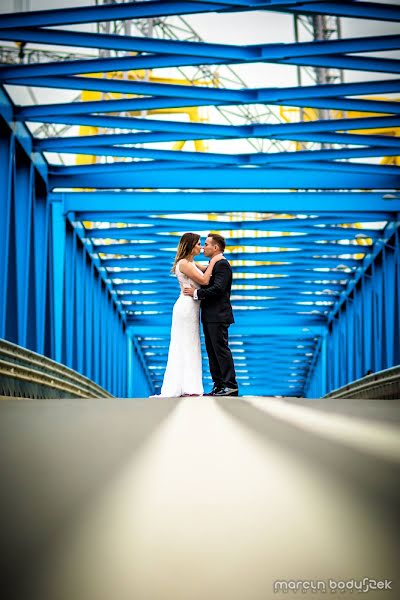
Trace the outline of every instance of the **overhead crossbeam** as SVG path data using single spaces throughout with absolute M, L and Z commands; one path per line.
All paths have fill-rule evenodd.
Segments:
M 225 3 L 188 1 L 184 2 L 166 2 L 154 0 L 145 2 L 131 2 L 120 5 L 104 5 L 26 12 L 22 12 L 15 15 L 6 14 L 0 15 L 0 28 L 7 29 L 17 27 L 32 27 L 59 26 L 77 23 L 90 23 L 117 20 L 151 18 L 175 15 L 187 15 L 196 13 L 241 11 L 252 10 L 265 10 L 287 12 L 297 14 L 325 14 L 337 16 L 399 22 L 400 18 L 400 9 L 394 5 L 363 1 L 349 2 L 340 2 L 292 0 L 287 1 L 279 0 L 237 2 L 233 1 Z
M 82 45 L 88 47 L 111 48 L 133 52 L 151 53 L 144 56 L 124 56 L 126 57 L 76 60 L 29 65 L 17 65 L 0 67 L 0 81 L 8 81 L 22 77 L 36 77 L 119 71 L 213 64 L 233 64 L 263 62 L 317 66 L 392 73 L 399 73 L 398 61 L 382 58 L 347 56 L 348 53 L 356 53 L 395 50 L 400 48 L 400 36 L 390 36 L 316 42 L 310 42 L 299 44 L 276 44 L 245 46 L 224 45 L 162 40 L 154 40 L 150 38 L 126 37 L 83 33 L 24 29 L 15 31 L 0 30 L 0 38 L 15 39 L 22 38 L 24 42 L 29 40 L 67 45 Z M 110 43 L 110 36 L 115 43 Z
M 350 95 L 363 95 L 396 93 L 400 92 L 400 79 L 392 79 L 357 83 L 329 84 L 314 86 L 306 86 L 283 88 L 268 88 L 242 89 L 214 88 L 197 85 L 189 86 L 141 81 L 123 81 L 116 79 L 106 79 L 98 77 L 72 76 L 49 76 L 45 78 L 27 77 L 3 81 L 6 83 L 10 82 L 14 85 L 68 89 L 123 93 L 179 99 L 184 101 L 195 100 L 198 106 L 205 105 L 216 105 L 226 103 L 234 104 L 267 103 L 271 101 L 278 101 L 284 105 L 288 99 L 302 99 L 307 100 L 311 95 L 315 98 Z M 163 105 L 148 105 L 147 108 L 163 108 Z M 180 106 L 186 106 L 186 102 Z M 144 101 L 140 99 L 137 103 Z
M 21 41 L 53 45 L 71 46 L 114 50 L 119 51 L 148 53 L 152 55 L 169 55 L 197 57 L 203 59 L 221 60 L 225 62 L 255 60 L 259 62 L 266 60 L 285 60 L 291 58 L 314 57 L 335 54 L 343 54 L 395 50 L 399 48 L 400 36 L 396 35 L 376 36 L 296 43 L 284 43 L 245 45 L 219 44 L 162 39 L 75 31 L 32 28 L 0 29 L 0 39 L 11 41 Z M 66 65 L 62 63 L 52 63 L 44 65 L 18 66 L 11 67 L 22 73 L 21 68 L 36 73 L 36 67 L 44 68 L 54 65 L 64 66 L 84 64 L 88 61 L 69 61 Z M 102 69 L 116 59 L 92 59 L 91 64 L 96 64 L 101 60 L 101 72 L 108 69 Z M 131 59 L 136 57 L 127 57 Z
M 118 182 L 113 174 L 103 173 L 99 174 L 67 175 L 53 175 L 49 177 L 50 189 L 77 188 L 134 188 L 138 189 L 149 188 L 174 189 L 285 189 L 297 187 L 304 189 L 348 189 L 355 188 L 392 190 L 398 188 L 400 179 L 399 170 L 393 166 L 393 175 L 386 173 L 379 175 L 375 171 L 371 174 L 356 172 L 343 172 L 345 167 L 338 166 L 333 172 L 327 172 L 324 168 L 324 164 L 316 167 L 314 171 L 300 170 L 295 170 L 287 168 L 271 168 L 245 169 L 225 168 L 223 172 L 210 168 L 195 169 L 191 168 L 178 171 L 160 168 L 156 171 L 138 172 L 133 178 L 131 173 L 119 173 Z

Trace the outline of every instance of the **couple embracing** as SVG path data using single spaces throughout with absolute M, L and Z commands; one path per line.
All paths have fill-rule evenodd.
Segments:
M 232 355 L 228 343 L 228 327 L 234 321 L 230 299 L 232 280 L 232 268 L 224 256 L 225 242 L 223 237 L 217 234 L 210 233 L 204 243 L 204 255 L 211 260 L 207 266 L 198 265 L 193 259 L 201 252 L 200 235 L 193 233 L 185 233 L 180 240 L 172 269 L 180 286 L 180 295 L 173 308 L 171 332 L 168 360 L 161 391 L 161 397 L 200 396 L 204 393 L 202 382 L 202 364 L 199 317 L 200 311 L 213 386 L 212 390 L 207 395 L 220 397 L 229 396 L 238 396 L 238 389 Z

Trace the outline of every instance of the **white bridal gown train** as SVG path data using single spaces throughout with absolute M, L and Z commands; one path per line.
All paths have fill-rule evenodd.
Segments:
M 165 397 L 178 397 L 185 394 L 198 395 L 203 395 L 202 374 L 202 358 L 201 353 L 199 315 L 200 309 L 200 301 L 194 301 L 192 297 L 183 295 L 183 289 L 192 285 L 198 289 L 200 286 L 179 270 L 180 260 L 176 266 L 175 271 L 180 287 L 181 292 L 173 308 L 170 342 L 168 360 L 160 396 Z

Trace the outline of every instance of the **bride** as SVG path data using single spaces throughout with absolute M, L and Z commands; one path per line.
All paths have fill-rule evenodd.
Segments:
M 208 285 L 215 263 L 223 258 L 222 254 L 215 256 L 206 267 L 195 264 L 194 259 L 201 251 L 200 235 L 193 233 L 184 233 L 180 240 L 171 272 L 176 275 L 180 288 L 180 294 L 173 308 L 170 345 L 167 364 L 160 396 L 165 397 L 198 396 L 203 395 L 202 374 L 202 361 L 200 339 L 199 320 L 200 302 L 194 301 L 192 297 L 183 295 L 183 289 L 192 286 L 198 289 L 202 285 Z

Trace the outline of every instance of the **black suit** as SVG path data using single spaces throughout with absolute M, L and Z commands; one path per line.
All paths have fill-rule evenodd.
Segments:
M 201 315 L 211 375 L 215 386 L 222 387 L 237 388 L 237 384 L 233 359 L 228 343 L 228 328 L 234 321 L 230 297 L 232 282 L 232 270 L 230 264 L 225 258 L 215 264 L 209 284 L 203 287 L 197 291 L 197 296 L 201 303 Z

